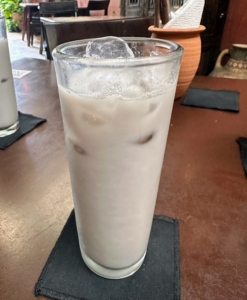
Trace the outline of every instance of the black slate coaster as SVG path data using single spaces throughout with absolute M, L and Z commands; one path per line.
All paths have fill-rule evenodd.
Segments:
M 240 147 L 240 152 L 242 163 L 245 171 L 246 177 L 247 175 L 247 138 L 241 137 L 240 137 L 236 140 Z
M 161 300 L 180 300 L 180 294 L 179 257 L 179 240 L 178 223 L 176 220 L 163 216 L 155 216 L 153 222 L 147 254 L 144 262 L 142 266 L 136 273 L 129 277 L 118 280 L 110 280 L 102 278 L 96 275 L 87 268 L 82 259 L 80 252 L 75 221 L 74 211 L 73 210 L 55 246 L 52 251 L 35 287 L 35 296 L 43 295 L 53 299 L 66 300 Z
M 46 122 L 46 119 L 37 117 L 29 114 L 24 114 L 20 112 L 18 112 L 19 118 L 19 126 L 18 130 L 14 133 L 8 136 L 0 138 L 0 149 L 5 149 L 16 141 L 24 135 L 32 130 L 41 123 Z
M 237 91 L 223 90 L 217 90 L 197 88 L 189 88 L 189 89 L 185 97 L 185 98 L 181 104 L 184 105 L 197 107 L 215 109 L 219 110 L 223 110 L 235 112 L 239 112 L 239 92 Z

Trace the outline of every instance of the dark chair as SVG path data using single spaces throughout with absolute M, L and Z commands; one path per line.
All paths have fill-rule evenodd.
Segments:
M 40 21 L 40 17 L 49 16 L 64 16 L 73 15 L 77 16 L 78 7 L 77 2 L 78 1 L 72 0 L 74 1 L 66 0 L 68 1 L 59 0 L 61 1 L 54 0 L 50 0 L 53 2 L 40 2 L 39 5 L 39 17 L 33 17 L 31 23 L 30 22 L 31 28 L 30 38 L 31 40 L 31 45 L 33 45 L 33 41 L 34 29 L 35 28 L 39 27 L 41 31 L 40 45 L 40 49 L 39 53 L 42 54 L 43 50 L 43 37 L 42 22 Z
M 83 39 L 89 39 L 102 37 L 107 36 L 130 37 L 150 37 L 152 33 L 148 31 L 148 27 L 154 24 L 154 17 L 133 17 L 131 18 L 122 18 L 116 19 L 88 21 L 65 23 L 43 23 L 43 31 L 47 46 L 46 49 L 46 53 L 47 59 L 53 60 L 51 54 L 54 48 L 63 43 Z
M 78 8 L 77 1 L 68 1 L 70 0 L 63 1 L 59 0 L 61 1 L 52 0 L 54 1 L 44 2 L 40 2 L 39 7 L 40 14 L 43 16 L 48 15 L 56 16 L 71 13 L 75 14 L 75 17 L 78 10 Z
M 110 1 L 111 0 L 89 0 L 88 5 L 86 9 L 85 14 L 86 16 L 90 16 L 90 11 L 93 11 L 104 10 L 104 15 L 108 15 L 108 8 Z

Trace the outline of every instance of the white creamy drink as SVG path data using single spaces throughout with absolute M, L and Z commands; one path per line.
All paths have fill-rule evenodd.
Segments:
M 145 257 L 151 229 L 165 147 L 169 128 L 182 50 L 177 44 L 157 40 L 138 38 L 130 38 L 129 47 L 123 40 L 111 37 L 89 41 L 79 41 L 61 45 L 65 52 L 55 51 L 54 56 L 69 164 L 77 228 L 82 257 L 87 266 L 98 275 L 111 279 L 117 279 L 129 276 L 139 269 Z M 178 54 L 169 53 L 172 48 L 179 49 Z M 78 45 L 84 42 L 83 46 Z
M 11 66 L 9 57 L 8 40 L 0 37 L 0 129 L 6 128 L 14 124 L 18 119 L 18 114 L 15 93 L 13 79 Z
M 79 230 L 80 245 L 83 252 L 100 265 L 110 268 L 125 268 L 137 262 L 144 254 L 146 250 L 151 226 L 165 147 L 174 97 L 174 88 L 166 93 L 149 98 L 133 100 L 122 99 L 121 95 L 110 96 L 103 99 L 97 99 L 87 98 L 65 90 L 63 87 L 59 86 L 59 91 L 63 114 L 66 139 L 70 168 L 72 186 L 76 215 L 81 215 L 77 219 Z M 85 74 L 85 79 L 80 73 L 80 80 L 71 77 L 72 90 L 76 90 L 76 85 L 89 80 L 90 74 Z

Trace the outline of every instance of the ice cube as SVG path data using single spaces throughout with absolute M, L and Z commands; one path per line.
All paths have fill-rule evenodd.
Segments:
M 149 107 L 149 113 L 151 113 L 157 109 L 158 105 L 157 103 L 151 103 Z
M 88 112 L 84 111 L 83 110 L 82 116 L 84 120 L 87 124 L 94 125 L 103 125 L 105 123 L 103 119 L 99 116 L 93 113 Z
M 82 155 L 86 155 L 87 154 L 85 150 L 81 147 L 75 144 L 74 145 L 74 150 L 78 153 Z
M 125 41 L 117 37 L 111 36 L 107 37 L 99 38 L 93 40 L 89 42 L 86 49 L 86 53 L 85 57 L 98 58 L 133 58 L 134 56 L 133 52 Z
M 135 141 L 135 144 L 139 144 L 140 145 L 148 143 L 150 140 L 151 142 L 151 139 L 155 136 L 155 132 L 152 132 L 152 133 L 145 135 L 144 136 L 139 138 L 139 139 Z

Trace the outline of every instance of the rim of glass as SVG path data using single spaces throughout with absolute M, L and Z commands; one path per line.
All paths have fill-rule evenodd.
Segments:
M 120 37 L 127 42 L 148 42 L 167 49 L 171 51 L 166 53 L 161 53 L 157 55 L 153 56 L 146 56 L 130 58 L 109 58 L 105 59 L 84 57 L 77 55 L 67 54 L 63 52 L 66 49 L 74 47 L 81 45 L 85 45 L 89 42 L 95 39 L 92 38 L 90 39 L 85 39 L 73 41 L 61 44 L 56 47 L 52 52 L 53 57 L 59 60 L 62 59 L 66 59 L 77 60 L 77 61 L 87 65 L 111 66 L 114 62 L 114 66 L 126 66 L 126 62 L 128 62 L 128 65 L 135 65 L 139 64 L 143 65 L 148 64 L 156 64 L 173 60 L 178 59 L 182 56 L 183 52 L 183 47 L 179 44 L 168 40 L 164 40 L 152 38 L 138 37 Z

